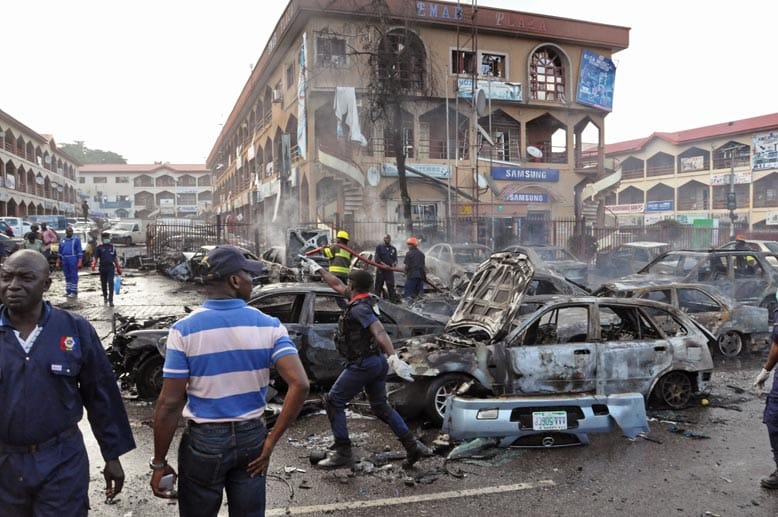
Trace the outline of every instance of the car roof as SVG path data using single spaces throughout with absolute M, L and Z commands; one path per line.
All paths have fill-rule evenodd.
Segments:
M 669 246 L 669 243 L 664 242 L 644 241 L 635 241 L 633 242 L 624 243 L 620 246 L 627 247 L 654 247 Z

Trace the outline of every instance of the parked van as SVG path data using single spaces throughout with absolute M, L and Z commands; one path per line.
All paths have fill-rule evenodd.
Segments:
M 109 233 L 112 243 L 117 244 L 133 245 L 135 243 L 146 243 L 146 229 L 147 223 L 140 219 L 123 219 L 119 222 L 111 225 L 107 232 Z
M 4 217 L 0 217 L 0 220 L 4 221 L 12 230 L 15 237 L 24 237 L 24 235 L 30 231 L 31 226 L 31 222 L 23 219 L 22 217 L 6 216 Z

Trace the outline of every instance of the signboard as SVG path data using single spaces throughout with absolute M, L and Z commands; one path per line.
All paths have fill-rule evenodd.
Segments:
M 644 225 L 648 226 L 649 225 L 654 224 L 661 221 L 674 218 L 672 217 L 674 216 L 667 214 L 662 215 L 658 214 L 644 215 Z
M 765 222 L 766 225 L 771 226 L 778 226 L 778 211 L 770 211 L 772 212 L 767 212 Z
M 584 49 L 582 56 L 578 82 L 577 103 L 588 105 L 608 111 L 612 111 L 616 68 L 612 60 L 607 57 Z
M 542 193 L 513 192 L 508 193 L 504 196 L 504 200 L 510 202 L 533 203 L 548 203 L 548 194 Z
M 710 216 L 706 213 L 693 213 L 689 214 L 678 214 L 675 219 L 682 224 L 690 224 L 688 225 L 694 224 L 695 221 L 700 220 L 707 220 Z
M 175 202 L 174 198 L 160 198 L 158 201 L 160 206 L 164 206 L 165 207 L 170 206 L 170 207 L 174 206 Z
M 522 167 L 492 166 L 491 170 L 492 178 L 496 180 L 522 181 L 537 182 L 559 182 L 559 169 L 543 169 Z
M 605 206 L 605 209 L 615 214 L 626 213 L 642 213 L 645 207 L 643 203 L 634 203 L 632 204 L 608 205 Z
M 411 167 L 428 176 L 441 179 L 445 179 L 449 177 L 449 173 L 450 169 L 447 165 L 433 164 L 406 163 L 407 166 Z M 396 165 L 392 163 L 383 163 L 382 166 L 381 175 L 385 177 L 397 177 L 399 174 Z M 420 177 L 420 176 L 406 169 L 406 175 L 409 177 Z
M 646 203 L 646 212 L 652 212 L 671 211 L 673 210 L 674 202 L 673 200 L 665 200 L 663 201 L 651 201 Z
M 522 101 L 522 85 L 518 83 L 498 81 L 480 80 L 477 81 L 475 90 L 482 89 L 487 99 L 503 101 Z M 474 90 L 472 79 L 464 78 L 457 79 L 457 95 L 459 98 L 472 99 Z
M 771 132 L 754 135 L 752 138 L 752 164 L 753 170 L 761 170 L 778 168 L 778 132 Z
M 681 157 L 680 160 L 681 172 L 685 172 L 703 170 L 704 168 L 704 156 L 691 156 L 689 157 Z
M 730 185 L 730 181 L 731 173 L 720 173 L 716 174 L 711 174 L 710 179 L 710 184 L 714 186 Z M 736 171 L 734 174 L 734 184 L 750 184 L 752 180 L 752 171 Z

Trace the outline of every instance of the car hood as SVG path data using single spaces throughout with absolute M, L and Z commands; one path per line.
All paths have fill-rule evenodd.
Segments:
M 534 273 L 534 267 L 525 254 L 516 252 L 502 252 L 492 254 L 490 258 L 479 266 L 446 327 L 446 332 L 467 328 L 471 329 L 475 328 L 486 332 L 491 340 L 498 338 L 506 332 L 510 323 L 514 318 L 519 309 L 521 300 Z

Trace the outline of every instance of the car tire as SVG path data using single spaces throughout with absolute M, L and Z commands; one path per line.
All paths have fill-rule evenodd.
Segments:
M 718 337 L 718 344 L 719 350 L 724 357 L 736 357 L 742 351 L 743 339 L 739 333 L 735 331 L 728 331 Z
M 656 395 L 659 401 L 666 406 L 675 409 L 681 409 L 686 407 L 691 399 L 693 391 L 692 381 L 688 374 L 682 371 L 673 371 L 664 375 L 658 382 Z
M 135 383 L 139 398 L 145 400 L 152 400 L 158 397 L 162 387 L 163 377 L 162 373 L 164 362 L 164 358 L 158 354 L 152 354 L 143 360 L 137 368 L 135 376 Z
M 765 297 L 759 306 L 767 309 L 768 313 L 768 325 L 772 326 L 774 322 L 774 318 L 776 309 L 778 309 L 778 302 L 776 302 L 776 298 L 775 295 L 766 297 Z
M 449 373 L 437 377 L 431 380 L 427 389 L 424 401 L 424 413 L 434 425 L 440 426 L 443 422 L 445 414 L 445 404 L 447 399 L 455 393 L 457 389 L 462 383 L 471 380 L 466 374 L 453 373 Z

